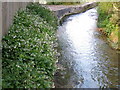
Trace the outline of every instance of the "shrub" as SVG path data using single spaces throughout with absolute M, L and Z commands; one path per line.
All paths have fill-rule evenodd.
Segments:
M 57 52 L 55 49 L 55 47 L 57 44 L 55 35 L 56 29 L 57 26 L 53 27 L 49 22 L 48 24 L 46 20 L 45 22 L 45 17 L 40 17 L 40 15 L 41 11 L 38 10 L 40 9 L 33 8 L 33 12 L 34 11 L 40 12 L 38 13 L 35 14 L 28 10 L 19 10 L 16 15 L 14 19 L 13 24 L 10 28 L 8 33 L 9 34 L 5 36 L 2 41 L 3 48 L 2 49 L 2 61 L 3 59 L 2 66 L 2 74 L 3 72 L 2 79 L 2 87 L 5 88 L 51 88 L 53 84 L 53 75 L 55 71 L 55 62 L 57 58 L 55 56 Z M 38 4 L 33 4 L 33 3 L 28 6 L 30 7 L 35 6 L 39 8 L 43 8 Z M 48 14 L 47 15 L 52 13 L 49 11 L 50 12 L 45 12 Z M 54 26 L 56 21 L 55 22 L 53 18 L 53 22 Z M 51 20 L 52 20 L 53 16 L 52 19 L 50 16 Z M 43 10 L 42 13 L 43 15 Z
M 109 14 L 113 11 L 111 11 L 112 7 L 112 3 L 110 2 L 105 3 L 107 2 L 100 2 L 99 4 L 98 11 L 99 15 L 98 20 L 98 27 L 106 27 L 106 25 L 109 21 L 109 19 L 111 16 L 111 14 Z
M 116 49 L 120 47 L 118 47 L 119 45 L 118 46 L 119 40 L 118 42 L 119 34 L 119 27 L 120 29 L 119 22 L 119 11 L 117 11 L 116 12 L 116 8 L 119 10 L 119 3 L 117 2 L 100 2 L 99 4 L 98 11 L 99 15 L 98 22 L 98 27 L 103 28 L 104 28 L 104 33 L 106 33 L 108 39 L 110 43 L 110 44 L 114 44 L 113 48 L 117 48 Z
M 41 17 L 48 23 L 52 26 L 57 28 L 57 22 L 58 24 L 57 19 L 50 10 L 44 7 L 40 7 L 40 5 L 38 3 L 34 4 L 33 5 L 32 3 L 28 5 L 27 8 L 28 11 L 35 15 L 39 15 Z

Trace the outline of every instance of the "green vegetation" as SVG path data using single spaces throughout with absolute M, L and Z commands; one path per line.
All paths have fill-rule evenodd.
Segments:
M 77 5 L 78 3 L 78 5 L 82 3 L 79 2 L 47 2 L 48 5 Z
M 38 2 L 36 5 L 32 4 L 28 5 L 27 8 L 30 13 L 34 15 L 38 15 L 42 18 L 45 20 L 43 21 L 45 21 L 52 26 L 56 28 L 57 28 L 57 18 L 53 15 L 51 11 L 44 7 L 44 8 L 39 6 Z
M 53 76 L 56 69 L 55 64 L 57 57 L 55 56 L 57 52 L 55 48 L 57 45 L 55 34 L 57 26 L 57 20 L 53 14 L 53 13 L 46 9 L 47 8 L 42 7 L 38 4 L 33 4 L 28 5 L 26 9 L 24 10 L 19 10 L 16 15 L 14 19 L 13 25 L 10 28 L 8 34 L 2 40 L 2 46 L 3 44 L 2 53 L 2 87 L 5 88 L 51 88 L 53 85 Z
M 119 32 L 120 28 L 120 16 L 119 18 L 120 10 L 120 5 L 119 7 L 120 2 L 100 2 L 99 4 L 98 13 L 99 11 L 98 26 L 99 28 L 103 28 L 103 32 L 107 35 L 108 39 L 111 43 L 112 46 L 117 49 L 120 49 L 119 45 L 119 41 L 118 40 L 120 37 L 119 35 L 120 31 Z

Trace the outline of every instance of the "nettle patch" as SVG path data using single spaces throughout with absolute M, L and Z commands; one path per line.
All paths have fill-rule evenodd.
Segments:
M 52 22 L 50 25 L 50 21 L 47 19 L 44 18 L 46 17 L 42 17 L 39 14 L 43 12 L 39 11 L 39 8 L 41 8 L 41 10 L 46 10 L 49 15 L 48 17 L 52 18 L 50 16 L 54 17 L 52 13 L 39 5 L 40 4 L 30 4 L 29 7 L 35 6 L 37 7 L 31 9 L 36 11 L 33 13 L 30 12 L 31 8 L 27 8 L 24 10 L 19 10 L 16 15 L 14 19 L 13 24 L 10 28 L 8 34 L 3 38 L 2 43 L 3 47 L 2 48 L 2 74 L 3 72 L 2 79 L 2 87 L 5 88 L 51 88 L 53 84 L 53 75 L 56 69 L 55 64 L 57 57 L 56 58 L 57 50 L 54 48 L 57 47 L 57 40 L 55 34 L 57 25 L 55 20 L 54 18 Z M 33 14 L 36 12 L 40 12 L 39 13 Z

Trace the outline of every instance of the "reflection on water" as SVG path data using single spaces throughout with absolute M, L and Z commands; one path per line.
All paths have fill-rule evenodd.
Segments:
M 56 89 L 57 87 L 64 88 L 96 88 L 117 87 L 118 83 L 118 56 L 115 50 L 111 49 L 111 48 L 107 43 L 105 37 L 97 31 L 96 32 L 97 25 L 96 27 L 97 21 L 97 12 L 95 8 L 93 9 L 91 9 L 83 13 L 75 15 L 70 16 L 63 24 L 63 25 L 59 27 L 58 34 L 57 32 L 60 48 L 59 52 L 60 50 L 61 55 L 59 59 L 60 59 L 58 63 L 58 64 L 62 66 L 63 70 L 59 70 L 56 72 L 55 83 Z

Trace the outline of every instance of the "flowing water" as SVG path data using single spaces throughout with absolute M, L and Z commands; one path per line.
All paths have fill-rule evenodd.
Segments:
M 114 50 L 109 46 L 107 42 L 106 37 L 96 30 L 97 28 L 97 20 L 98 16 L 96 8 L 94 8 L 80 14 L 73 15 L 66 19 L 66 21 L 60 26 L 59 27 L 57 34 L 59 42 L 59 51 L 61 54 L 59 58 L 59 60 L 57 64 L 60 69 L 58 69 L 55 75 L 55 84 L 56 88 L 107 88 L 105 87 L 110 88 L 110 87 L 114 88 L 118 86 L 118 55 L 116 52 L 116 50 Z

